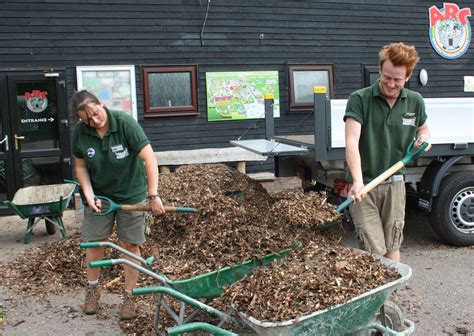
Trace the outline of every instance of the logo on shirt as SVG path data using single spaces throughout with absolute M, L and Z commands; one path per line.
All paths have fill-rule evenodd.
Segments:
M 124 147 L 122 146 L 124 145 L 117 145 L 111 147 L 112 152 L 115 154 L 117 159 L 122 159 L 130 155 L 129 154 L 128 148 Z
M 94 148 L 88 148 L 86 152 L 86 155 L 91 158 L 95 156 L 96 152 L 95 152 Z
M 415 127 L 416 125 L 416 114 L 414 113 L 408 112 L 404 114 L 402 118 L 402 124 L 405 126 L 411 126 Z

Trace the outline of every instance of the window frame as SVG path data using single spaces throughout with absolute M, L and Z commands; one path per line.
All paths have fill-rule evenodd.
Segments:
M 293 112 L 304 111 L 312 110 L 314 107 L 314 103 L 297 103 L 295 98 L 294 81 L 294 72 L 303 71 L 314 71 L 316 72 L 325 71 L 328 73 L 329 89 L 329 97 L 334 99 L 334 75 L 333 77 L 334 66 L 331 64 L 308 64 L 304 65 L 288 65 L 288 78 L 289 100 L 289 110 Z
M 198 109 L 197 74 L 197 65 L 169 65 L 163 66 L 147 65 L 145 66 L 141 66 L 143 87 L 144 111 L 144 118 L 153 117 L 186 116 L 195 116 L 199 114 Z M 170 107 L 150 107 L 150 96 L 149 94 L 150 90 L 148 78 L 148 74 L 159 73 L 177 73 L 180 72 L 190 72 L 191 100 L 191 105 Z
M 362 86 L 363 87 L 368 87 L 372 85 L 372 84 L 370 81 L 370 75 L 374 73 L 375 73 L 379 74 L 380 70 L 378 65 L 376 66 L 363 66 Z
M 84 85 L 83 78 L 83 73 L 90 71 L 100 72 L 101 71 L 105 72 L 116 71 L 129 71 L 130 75 L 130 83 L 131 109 L 131 114 L 134 119 L 137 120 L 137 107 L 136 88 L 135 65 L 99 65 L 95 66 L 76 66 L 76 73 L 77 87 L 78 91 L 86 89 Z M 113 110 L 115 108 L 104 102 L 109 108 Z M 98 98 L 101 99 L 101 97 L 97 95 Z

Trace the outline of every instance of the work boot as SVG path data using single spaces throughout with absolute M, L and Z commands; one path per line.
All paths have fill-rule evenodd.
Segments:
M 135 299 L 131 292 L 125 291 L 123 295 L 124 298 L 120 313 L 120 319 L 123 320 L 128 320 L 136 318 L 137 314 L 137 310 L 135 302 Z
M 83 309 L 85 314 L 90 315 L 96 314 L 97 311 L 99 306 L 100 293 L 100 289 L 99 285 L 91 285 L 87 284 L 86 291 L 85 301 Z

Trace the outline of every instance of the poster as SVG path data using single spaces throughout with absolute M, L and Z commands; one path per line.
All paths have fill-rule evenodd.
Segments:
M 280 104 L 279 97 L 279 92 L 278 71 L 243 71 L 239 72 L 206 72 L 206 79 L 207 102 L 208 112 L 208 121 L 224 121 L 248 119 L 259 119 L 265 117 L 264 98 L 264 94 L 273 94 L 274 98 L 274 117 L 279 117 Z
M 474 76 L 464 76 L 464 92 L 474 92 Z
M 113 110 L 118 110 L 126 112 L 137 119 L 136 110 L 136 96 L 134 65 L 126 66 L 78 66 L 76 70 L 78 90 L 87 90 L 94 94 L 109 108 Z

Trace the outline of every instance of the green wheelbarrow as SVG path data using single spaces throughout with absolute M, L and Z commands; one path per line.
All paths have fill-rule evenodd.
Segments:
M 221 325 L 228 322 L 237 327 L 244 325 L 231 314 L 222 312 L 208 305 L 213 299 L 222 295 L 225 287 L 230 286 L 241 280 L 252 271 L 258 267 L 266 265 L 289 254 L 293 249 L 289 248 L 282 250 L 277 254 L 273 253 L 265 255 L 260 259 L 251 259 L 240 264 L 224 268 L 187 279 L 174 281 L 161 274 L 153 269 L 153 256 L 145 259 L 135 255 L 121 247 L 110 242 L 87 242 L 80 244 L 80 248 L 111 247 L 141 263 L 140 265 L 124 258 L 94 261 L 90 262 L 90 267 L 104 267 L 123 264 L 131 267 L 159 281 L 162 285 L 134 289 L 133 294 L 138 295 L 145 294 L 158 293 L 157 301 L 153 325 L 157 334 L 161 334 L 158 326 L 162 309 L 175 321 L 178 327 L 182 326 L 186 330 L 191 327 L 197 330 L 219 330 Z M 197 315 L 203 311 L 221 319 L 217 327 L 206 323 L 192 322 Z M 179 303 L 179 308 L 176 312 L 165 298 L 175 298 Z M 193 308 L 191 313 L 186 314 L 186 307 Z M 222 330 L 222 335 L 230 335 L 228 331 Z
M 398 336 L 413 335 L 415 327 L 414 322 L 402 318 L 398 308 L 398 312 L 390 311 L 397 306 L 388 300 L 390 294 L 399 286 L 408 280 L 411 276 L 412 272 L 410 267 L 404 264 L 380 257 L 381 262 L 394 269 L 400 274 L 400 278 L 389 283 L 371 290 L 356 297 L 345 303 L 337 305 L 291 320 L 279 322 L 265 322 L 237 311 L 237 316 L 217 310 L 202 302 L 195 300 L 172 288 L 161 286 L 134 289 L 133 294 L 148 294 L 155 293 L 172 297 L 227 321 L 231 320 L 236 324 L 240 323 L 250 328 L 255 335 L 276 336 L 304 336 L 345 335 L 358 336 L 373 335 L 378 331 L 385 335 Z M 192 322 L 176 326 L 167 329 L 168 335 L 175 335 L 198 331 L 206 331 L 216 335 L 237 335 L 220 327 L 201 322 Z
M 24 237 L 24 243 L 28 244 L 31 238 L 34 226 L 42 219 L 44 219 L 48 234 L 54 234 L 58 227 L 63 238 L 66 238 L 66 231 L 62 219 L 62 215 L 69 203 L 76 187 L 75 183 L 60 184 L 33 186 L 18 189 L 11 201 L 5 199 L 4 203 L 18 215 L 23 219 L 28 219 L 26 230 Z

